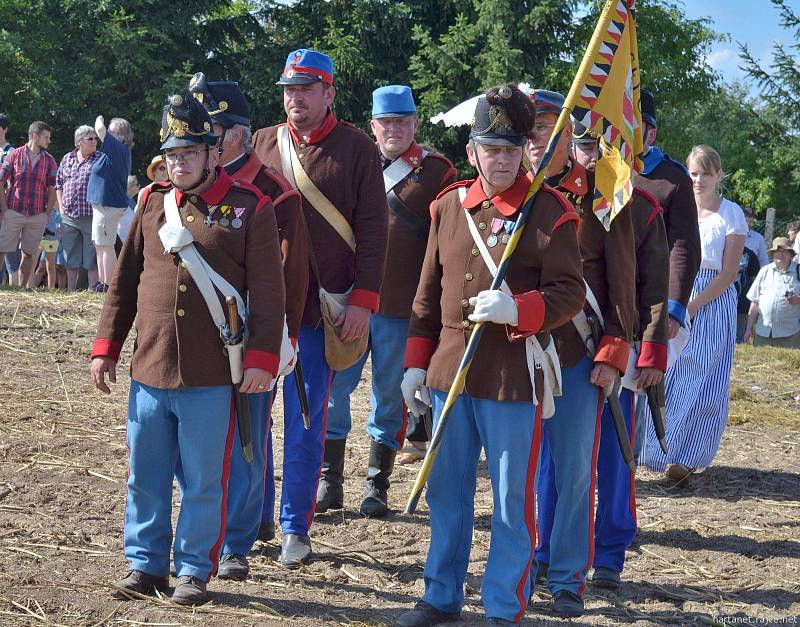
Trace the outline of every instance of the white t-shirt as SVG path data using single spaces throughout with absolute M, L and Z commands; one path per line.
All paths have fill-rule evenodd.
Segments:
M 747 235 L 749 230 L 741 207 L 737 204 L 727 199 L 723 199 L 717 213 L 698 221 L 701 241 L 702 259 L 700 269 L 722 270 L 723 253 L 725 246 L 725 238 L 729 235 Z

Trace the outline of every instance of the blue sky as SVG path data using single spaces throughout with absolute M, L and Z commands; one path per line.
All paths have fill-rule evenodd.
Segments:
M 753 57 L 761 62 L 763 67 L 771 63 L 773 43 L 778 42 L 788 46 L 793 43 L 792 33 L 780 27 L 780 15 L 769 0 L 683 0 L 683 7 L 688 17 L 693 18 L 707 17 L 711 19 L 713 30 L 729 36 L 731 40 L 716 43 L 708 57 L 709 65 L 721 73 L 726 82 L 737 80 L 744 81 L 745 75 L 738 67 L 741 63 L 737 42 L 746 43 Z M 800 0 L 789 0 L 788 5 L 800 13 Z

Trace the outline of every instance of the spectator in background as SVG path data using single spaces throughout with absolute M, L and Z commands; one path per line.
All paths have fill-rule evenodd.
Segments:
M 789 224 L 787 228 L 788 236 L 789 241 L 792 246 L 796 261 L 800 261 L 800 238 L 796 236 L 800 230 L 800 221 L 794 221 Z
M 97 151 L 97 134 L 89 125 L 81 125 L 75 131 L 74 136 L 75 148 L 64 156 L 58 169 L 56 188 L 62 219 L 62 241 L 66 263 L 69 291 L 74 291 L 77 285 L 80 268 L 87 270 L 89 286 L 96 286 L 98 282 L 95 250 L 91 239 L 92 225 L 92 209 L 87 198 L 87 188 L 93 165 L 101 158 Z
M 19 264 L 19 252 L 5 254 L 5 263 L 0 263 L 0 284 L 8 283 L 13 285 L 12 275 L 16 274 Z M 0 113 L 0 167 L 6 156 L 13 148 L 12 144 L 7 141 L 7 135 L 10 123 L 8 116 L 4 113 Z
M 120 221 L 117 231 L 120 246 L 125 243 L 135 212 L 137 203 L 138 195 L 141 190 L 137 177 L 134 175 L 129 175 L 127 179 L 127 196 L 128 204 L 125 213 Z
M 748 291 L 761 267 L 757 253 L 745 245 L 739 263 L 739 267 L 736 279 L 734 283 L 737 296 L 737 318 L 736 341 L 738 344 L 744 342 L 744 337 L 747 325 L 748 314 L 750 306 L 750 302 L 747 296 Z
M 57 257 L 61 247 L 60 242 L 60 235 L 61 217 L 58 209 L 54 209 L 51 213 L 42 238 L 40 242 L 40 248 L 41 252 L 38 265 L 28 282 L 28 288 L 33 289 L 40 287 L 46 274 L 47 278 L 47 287 L 51 289 L 58 287 Z M 66 287 L 64 282 L 60 287 Z
M 751 250 L 756 254 L 759 264 L 759 268 L 768 264 L 769 260 L 766 243 L 762 234 L 753 229 L 754 215 L 753 210 L 748 207 L 742 207 L 748 229 L 748 233 L 745 242 L 745 248 Z
M 30 124 L 27 144 L 9 152 L 0 168 L 0 219 L 2 223 L 0 230 L 0 263 L 6 254 L 16 251 L 19 245 L 22 252 L 19 273 L 19 285 L 26 285 L 33 267 L 34 260 L 38 258 L 40 241 L 54 204 L 53 187 L 56 181 L 57 163 L 47 150 L 51 139 L 51 128 L 43 122 L 37 121 Z M 8 196 L 5 188 L 8 181 Z
M 148 179 L 152 182 L 164 182 L 168 181 L 167 170 L 163 155 L 160 154 L 153 157 L 148 167 L 146 172 Z
M 98 152 L 100 157 L 92 166 L 87 189 L 87 198 L 92 208 L 92 239 L 96 250 L 98 274 L 98 282 L 92 291 L 106 292 L 110 283 L 116 266 L 115 243 L 117 239 L 118 226 L 128 209 L 127 182 L 131 167 L 131 148 L 133 144 L 133 132 L 130 123 L 122 118 L 113 118 L 106 129 L 103 116 L 97 116 L 95 123 L 95 132 L 102 143 Z
M 773 246 L 769 251 L 774 261 L 760 270 L 747 295 L 751 303 L 744 340 L 748 341 L 752 338 L 754 346 L 770 346 L 800 349 L 800 268 L 797 262 L 792 260 L 794 252 L 787 237 L 778 237 L 773 240 Z
M 7 155 L 14 147 L 7 141 L 7 135 L 10 124 L 9 117 L 4 113 L 0 113 L 0 166 Z

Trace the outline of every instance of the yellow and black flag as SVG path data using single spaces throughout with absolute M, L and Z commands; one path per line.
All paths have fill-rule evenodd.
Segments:
M 643 150 L 638 52 L 634 11 L 635 0 L 610 0 L 605 6 L 591 45 L 584 62 L 590 64 L 574 103 L 573 117 L 584 125 L 600 142 L 600 152 L 595 174 L 594 212 L 606 228 L 610 228 L 611 221 L 628 202 L 633 192 L 632 172 L 641 170 L 640 154 Z

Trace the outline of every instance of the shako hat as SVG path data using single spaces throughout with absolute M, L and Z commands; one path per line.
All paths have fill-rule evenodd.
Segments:
M 189 146 L 204 143 L 214 146 L 219 139 L 212 131 L 212 121 L 205 107 L 187 91 L 183 93 L 171 95 L 168 104 L 163 108 L 162 123 L 160 138 L 162 142 L 161 151 L 170 148 Z
M 647 89 L 641 89 L 640 93 L 641 113 L 643 121 L 655 127 L 657 126 L 657 122 L 655 101 L 653 93 Z
M 416 107 L 411 89 L 410 87 L 403 85 L 389 85 L 374 89 L 372 96 L 372 118 L 399 117 L 410 116 L 416 114 Z
M 250 126 L 250 109 L 247 100 L 238 83 L 234 81 L 208 81 L 204 73 L 198 72 L 192 78 L 189 84 L 189 89 L 192 95 L 197 100 L 205 107 L 214 123 L 220 124 L 223 128 L 228 129 L 237 124 L 246 126 Z
M 581 144 L 596 143 L 598 139 L 592 135 L 587 127 L 580 122 L 577 121 L 573 121 L 572 142 L 575 144 Z
M 288 55 L 282 75 L 277 85 L 309 84 L 316 82 L 322 82 L 328 85 L 333 85 L 334 67 L 333 62 L 327 54 L 309 49 L 298 49 Z
M 470 140 L 480 144 L 507 146 L 522 146 L 532 134 L 535 117 L 535 112 L 528 96 L 524 94 L 513 83 L 491 88 L 478 99 L 471 127 Z

